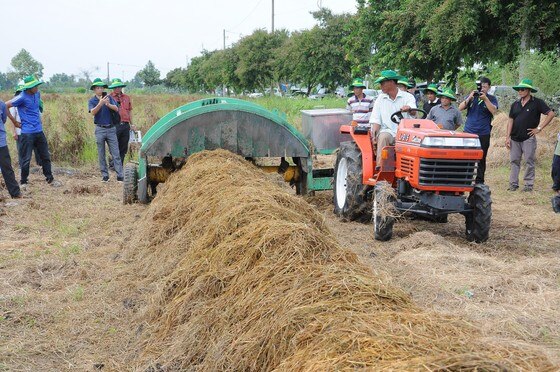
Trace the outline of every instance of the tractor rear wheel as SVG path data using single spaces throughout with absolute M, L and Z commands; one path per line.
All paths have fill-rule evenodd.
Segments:
M 393 205 L 394 201 L 394 195 L 392 192 L 391 185 L 385 181 L 381 181 L 376 184 L 374 191 L 373 210 L 373 214 L 374 236 L 376 240 L 383 241 L 387 241 L 391 239 L 393 231 L 393 227 L 395 219 L 394 212 L 395 210 Z
M 354 221 L 367 222 L 371 220 L 371 210 L 366 199 L 365 189 L 362 183 L 363 174 L 362 163 L 362 155 L 357 145 L 353 142 L 342 142 L 338 151 L 334 172 L 334 178 L 333 182 L 334 190 L 334 213 L 344 221 Z
M 129 163 L 125 165 L 123 173 L 124 173 L 123 186 L 123 204 L 131 204 L 137 201 L 138 179 L 137 165 Z
M 490 190 L 488 186 L 484 184 L 476 184 L 468 199 L 468 203 L 474 210 L 470 213 L 465 215 L 466 221 L 466 237 L 468 241 L 479 243 L 485 242 L 489 237 L 489 233 L 491 222 L 492 213 L 491 208 L 492 203 Z

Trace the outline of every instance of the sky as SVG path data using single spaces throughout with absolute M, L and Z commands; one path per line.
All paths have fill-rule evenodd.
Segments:
M 36 0 L 18 1 L 0 0 L 4 35 L 0 53 L 0 72 L 9 72 L 11 59 L 23 48 L 44 66 L 43 79 L 47 79 L 55 73 L 64 73 L 78 75 L 83 71 L 91 71 L 91 77 L 106 77 L 108 61 L 111 78 L 119 77 L 129 81 L 150 59 L 161 72 L 162 79 L 167 72 L 176 67 L 185 67 L 190 59 L 201 54 L 202 49 L 214 50 L 223 48 L 223 30 L 226 29 L 226 48 L 260 27 L 270 31 L 272 20 L 272 0 L 161 0 L 157 1 L 139 0 Z M 309 12 L 316 10 L 321 6 L 331 9 L 334 13 L 356 13 L 356 0 L 274 0 L 275 29 L 287 29 L 291 31 L 312 28 L 316 23 Z

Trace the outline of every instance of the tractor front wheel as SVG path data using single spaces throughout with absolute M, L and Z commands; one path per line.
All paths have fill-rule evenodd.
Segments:
M 468 199 L 468 203 L 473 208 L 472 212 L 465 215 L 466 221 L 466 237 L 468 241 L 479 243 L 485 242 L 489 237 L 492 213 L 491 208 L 492 203 L 490 190 L 488 186 L 483 184 L 476 184 Z
M 138 199 L 137 193 L 138 189 L 138 178 L 137 165 L 129 163 L 125 165 L 123 173 L 124 173 L 123 186 L 123 204 L 131 204 L 137 201 Z
M 391 239 L 393 231 L 393 227 L 395 219 L 394 196 L 391 186 L 387 181 L 381 181 L 376 184 L 374 191 L 373 210 L 373 214 L 374 236 L 376 240 L 383 241 L 387 241 Z
M 366 199 L 365 189 L 362 183 L 363 174 L 362 163 L 362 155 L 357 145 L 353 142 L 342 142 L 338 151 L 334 172 L 333 189 L 334 187 L 334 213 L 344 221 L 354 221 L 367 222 L 371 220 L 371 210 Z

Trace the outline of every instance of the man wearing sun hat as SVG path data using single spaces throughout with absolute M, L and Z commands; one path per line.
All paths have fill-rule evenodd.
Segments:
M 523 191 L 532 191 L 535 177 L 535 154 L 537 146 L 537 140 L 536 135 L 542 131 L 551 121 L 554 118 L 555 114 L 544 101 L 530 94 L 538 92 L 533 86 L 532 80 L 528 79 L 522 79 L 520 83 L 512 88 L 518 92 L 519 99 L 512 104 L 510 108 L 505 145 L 510 151 L 510 171 L 509 186 L 508 190 L 515 191 L 519 186 L 519 177 L 521 158 L 523 157 L 526 162 L 526 168 L 524 178 L 524 186 Z M 546 116 L 542 124 L 539 125 L 541 114 Z
M 353 120 L 359 125 L 369 125 L 369 120 L 373 106 L 374 99 L 364 94 L 363 91 L 366 86 L 365 85 L 362 78 L 355 78 L 349 88 L 355 93 L 347 100 L 347 104 L 346 109 L 353 113 Z
M 423 105 L 423 110 L 428 114 L 432 108 L 440 104 L 440 103 L 439 99 L 437 95 L 438 93 L 438 89 L 437 85 L 432 83 L 433 84 L 430 84 L 425 88 L 423 92 L 426 98 L 426 100 Z
M 397 81 L 397 85 L 399 89 L 403 91 L 408 91 L 412 87 L 408 79 L 409 78 L 403 77 Z
M 382 161 L 381 154 L 383 147 L 394 145 L 398 124 L 392 122 L 390 118 L 392 114 L 400 110 L 404 113 L 403 117 L 409 117 L 408 112 L 412 109 L 416 109 L 416 102 L 414 96 L 407 92 L 398 89 L 397 83 L 402 77 L 392 70 L 384 70 L 374 82 L 376 84 L 380 84 L 382 92 L 376 99 L 370 119 L 370 123 L 372 126 L 371 133 L 373 146 L 377 147 L 376 160 L 376 168 L 381 166 Z
M 455 130 L 462 125 L 462 116 L 459 110 L 450 103 L 457 100 L 453 91 L 451 88 L 445 88 L 442 92 L 436 93 L 441 102 L 441 104 L 434 106 L 430 111 L 426 119 L 433 120 L 437 124 L 441 126 L 442 129 L 451 130 Z
M 17 107 L 9 107 L 8 115 L 13 124 L 13 137 L 16 142 L 16 147 L 18 155 L 18 162 L 20 169 L 23 163 L 23 156 L 21 134 L 21 119 Z M 23 90 L 23 81 L 16 86 L 15 90 L 14 97 L 17 97 Z M 38 166 L 42 166 L 41 160 L 38 151 L 37 147 L 34 148 L 35 159 Z
M 124 159 L 128 150 L 128 146 L 130 139 L 130 131 L 132 122 L 131 117 L 132 104 L 129 96 L 123 93 L 122 89 L 127 86 L 118 78 L 114 78 L 111 83 L 108 89 L 113 89 L 111 96 L 117 103 L 119 107 L 119 112 L 121 119 L 121 123 L 116 128 L 117 139 L 119 147 L 119 152 L 121 160 L 121 163 L 124 163 Z
M 123 167 L 120 157 L 115 127 L 112 123 L 112 119 L 110 110 L 118 111 L 117 103 L 112 97 L 105 94 L 104 89 L 108 87 L 100 78 L 95 78 L 90 88 L 95 94 L 88 102 L 88 111 L 94 116 L 95 132 L 98 154 L 98 159 L 103 182 L 109 182 L 109 173 L 105 156 L 106 155 L 105 144 L 108 145 L 110 154 L 114 160 L 114 166 L 117 173 L 117 182 L 123 182 Z
M 23 154 L 21 168 L 21 184 L 26 185 L 28 181 L 30 163 L 34 147 L 37 147 L 44 176 L 45 176 L 47 183 L 52 184 L 54 180 L 51 168 L 51 161 L 49 149 L 46 137 L 43 131 L 41 119 L 41 98 L 38 86 L 44 83 L 31 75 L 24 78 L 22 88 L 23 92 L 11 100 L 7 102 L 7 107 L 17 107 L 21 120 L 21 148 Z

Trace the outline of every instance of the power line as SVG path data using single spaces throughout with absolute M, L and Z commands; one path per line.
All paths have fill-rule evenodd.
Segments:
M 243 20 L 238 24 L 235 27 L 229 28 L 232 29 L 232 30 L 237 28 L 243 24 L 253 13 L 261 3 L 264 0 L 259 0 L 255 6 Z

